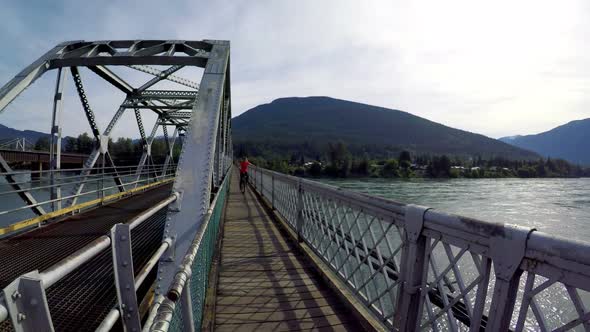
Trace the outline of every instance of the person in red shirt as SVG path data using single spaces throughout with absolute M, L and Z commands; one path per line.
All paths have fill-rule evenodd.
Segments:
M 249 162 L 247 157 L 244 157 L 243 161 L 240 164 L 240 189 L 241 189 L 243 193 L 245 190 L 246 184 L 248 180 L 248 166 L 252 164 Z

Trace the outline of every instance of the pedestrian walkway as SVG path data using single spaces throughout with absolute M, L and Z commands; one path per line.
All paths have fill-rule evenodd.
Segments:
M 249 189 L 244 195 L 239 190 L 239 180 L 234 173 L 228 199 L 223 230 L 223 238 L 220 261 L 216 299 L 215 331 L 274 331 L 297 330 L 358 331 L 362 329 L 354 320 L 340 300 L 312 269 L 306 258 L 280 231 L 256 197 Z

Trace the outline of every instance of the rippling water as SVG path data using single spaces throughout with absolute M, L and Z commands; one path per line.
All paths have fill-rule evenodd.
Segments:
M 401 202 L 430 206 L 438 210 L 471 217 L 483 220 L 511 223 L 532 227 L 544 232 L 561 236 L 590 242 L 590 178 L 572 179 L 450 179 L 446 180 L 416 179 L 405 180 L 395 179 L 372 179 L 320 180 L 320 181 L 343 188 L 392 199 Z
M 29 191 L 38 203 L 50 200 L 50 189 L 46 187 L 50 186 L 50 181 L 48 176 L 44 176 L 31 182 L 31 174 L 24 173 L 15 176 L 16 181 L 21 183 L 22 189 L 30 189 L 32 187 L 41 189 Z M 3 176 L 0 176 L 0 211 L 7 211 L 21 208 L 26 205 L 22 199 L 15 193 L 13 193 L 14 189 L 8 184 Z M 9 225 L 26 219 L 35 217 L 35 214 L 28 208 L 18 210 L 8 213 L 0 212 L 0 227 L 4 227 Z M 97 181 L 90 181 L 85 187 L 84 192 L 95 191 L 103 186 L 108 188 L 115 186 L 114 180 L 110 177 L 106 177 L 103 184 Z M 61 188 L 63 197 L 70 195 L 74 192 L 75 187 L 74 184 L 64 184 Z M 89 201 L 99 197 L 97 193 L 91 193 L 80 197 L 78 203 Z M 52 204 L 42 204 L 41 207 L 46 211 L 52 211 Z M 105 195 L 113 194 L 119 191 L 115 188 L 105 191 Z M 63 176 L 75 176 L 78 174 L 71 172 L 63 172 Z M 65 183 L 79 180 L 65 179 Z
M 394 179 L 386 179 L 320 180 L 323 182 L 343 188 L 392 199 L 404 203 L 411 203 L 429 206 L 439 210 L 484 220 L 510 223 L 528 226 L 553 235 L 590 242 L 590 179 L 451 179 L 447 180 L 415 179 L 406 180 Z M 557 283 L 548 288 L 534 298 L 550 330 L 563 325 L 578 317 L 574 306 L 562 284 Z M 539 326 L 530 310 L 523 329 L 527 331 L 539 331 Z M 464 277 L 474 279 L 477 275 L 476 271 L 470 264 L 460 268 Z M 520 280 L 520 289 L 516 302 L 515 308 L 519 308 L 522 301 L 522 292 L 526 278 L 526 272 Z M 590 293 L 579 290 L 578 293 L 586 307 L 590 306 Z M 444 254 L 440 252 L 433 252 L 433 257 L 437 257 L 437 265 L 443 261 Z M 548 279 L 537 276 L 535 282 L 536 286 Z M 512 327 L 516 322 L 518 311 L 514 311 L 512 319 Z M 486 299 L 486 313 L 489 309 L 491 298 Z M 443 331 L 447 331 L 449 327 L 444 324 L 438 327 Z M 583 326 L 576 326 L 573 331 L 584 331 Z M 492 278 L 488 291 L 490 295 L 494 283 Z M 474 300 L 474 292 L 467 297 Z

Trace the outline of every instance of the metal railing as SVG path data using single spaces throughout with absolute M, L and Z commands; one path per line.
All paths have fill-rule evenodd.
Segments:
M 46 270 L 41 272 L 35 271 L 23 275 L 17 278 L 3 290 L 3 294 L 8 296 L 0 295 L 0 322 L 10 318 L 14 331 L 36 331 L 53 330 L 53 326 L 45 292 L 50 287 L 110 247 L 111 248 L 114 273 L 114 281 L 117 292 L 117 307 L 111 311 L 100 326 L 99 330 L 106 331 L 113 327 L 119 317 L 123 316 L 123 324 L 130 331 L 137 327 L 141 328 L 137 299 L 135 292 L 140 287 L 161 257 L 172 244 L 173 240 L 166 236 L 138 274 L 134 276 L 133 259 L 131 248 L 132 240 L 131 231 L 178 199 L 178 194 L 173 194 L 137 216 L 127 224 L 118 224 L 112 227 L 110 235 L 103 235 Z
M 252 185 L 298 235 L 299 239 L 310 247 L 386 329 L 405 331 L 427 330 L 440 331 L 499 331 L 516 330 L 590 331 L 590 245 L 545 234 L 529 228 L 499 223 L 494 223 L 442 213 L 426 207 L 404 204 L 258 168 L 252 167 L 250 181 Z
M 94 204 L 83 204 L 84 208 L 92 207 L 114 198 L 118 198 L 117 193 L 126 192 L 133 192 L 133 189 L 144 187 L 167 180 L 171 180 L 174 176 L 176 168 L 175 164 L 170 163 L 166 165 L 147 165 L 139 170 L 137 166 L 131 166 L 83 168 L 55 170 L 0 172 L 0 179 L 10 179 L 10 181 L 0 182 L 0 199 L 3 203 L 0 207 L 0 219 L 4 221 L 0 225 L 0 229 L 8 227 L 15 223 L 24 221 L 27 227 L 34 225 L 39 225 L 44 221 L 60 215 L 58 211 L 77 205 L 72 203 L 75 200 L 86 203 L 90 201 Z M 29 195 L 33 199 L 21 199 L 17 196 Z M 38 214 L 42 217 L 34 217 Z M 16 226 L 17 230 L 22 230 Z
M 144 325 L 144 331 L 200 331 L 204 310 L 205 297 L 208 287 L 208 277 L 217 244 L 222 213 L 226 198 L 232 173 L 230 168 L 211 204 L 188 251 L 181 262 L 172 283 L 165 296 L 157 298 Z

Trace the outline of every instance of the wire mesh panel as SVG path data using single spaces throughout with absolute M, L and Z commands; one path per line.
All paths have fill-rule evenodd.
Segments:
M 195 330 L 200 330 L 203 314 L 205 298 L 208 286 L 208 282 L 209 272 L 216 248 L 219 231 L 219 225 L 221 221 L 222 210 L 224 205 L 227 189 L 227 183 L 225 188 L 219 191 L 215 206 L 212 213 L 208 226 L 203 237 L 202 242 L 192 268 L 192 273 L 190 287 L 193 309 L 193 323 Z
M 521 266 L 525 272 L 520 280 L 519 295 L 511 321 L 511 327 L 518 331 L 590 331 L 590 282 L 588 278 L 588 267 L 580 262 L 590 251 L 580 243 L 566 251 L 541 252 L 544 247 L 565 249 L 563 243 L 559 244 L 557 239 L 542 234 L 539 238 L 538 245 L 531 245 L 529 257 L 525 258 Z
M 399 275 L 398 275 L 403 243 L 399 227 L 394 223 L 391 215 L 375 213 L 364 209 L 356 204 L 325 196 L 308 188 L 303 193 L 303 218 L 302 237 L 321 258 L 361 297 L 365 304 L 379 315 L 386 321 L 390 319 L 393 314 Z
M 387 329 L 398 330 L 458 331 L 503 330 L 528 331 L 590 331 L 590 248 L 588 244 L 561 239 L 526 228 L 482 221 L 437 212 L 425 207 L 406 205 L 376 197 L 346 191 L 326 185 L 254 167 L 253 171 L 256 175 L 251 181 L 255 190 L 264 192 L 264 197 L 298 235 L 332 270 Z
M 471 324 L 475 330 L 486 326 L 486 320 L 482 322 L 488 290 L 491 268 L 491 258 L 469 251 L 469 245 L 461 246 L 450 245 L 436 238 L 428 238 L 426 250 L 427 272 L 421 286 L 421 296 L 422 302 L 420 309 L 422 314 L 420 324 L 421 329 L 427 328 L 436 331 L 447 331 L 468 330 Z
M 190 323 L 195 331 L 200 330 L 204 312 L 205 298 L 208 287 L 208 280 L 210 268 L 214 256 L 218 238 L 223 209 L 229 187 L 229 176 L 226 177 L 214 200 L 212 209 L 208 219 L 203 222 L 203 228 L 197 237 L 187 256 L 192 255 L 193 248 L 197 248 L 190 266 L 190 273 L 188 282 L 184 283 L 182 287 L 176 291 L 180 294 L 188 290 L 190 297 L 190 310 L 192 313 L 192 322 L 188 321 L 186 316 L 186 308 L 182 307 L 187 303 L 177 299 L 172 301 L 168 296 L 161 307 L 167 309 L 174 307 L 171 315 L 167 316 L 164 309 L 159 310 L 159 316 L 165 318 L 156 318 L 155 322 L 151 329 L 159 331 L 185 331 L 189 330 Z M 185 272 L 182 268 L 180 272 Z

